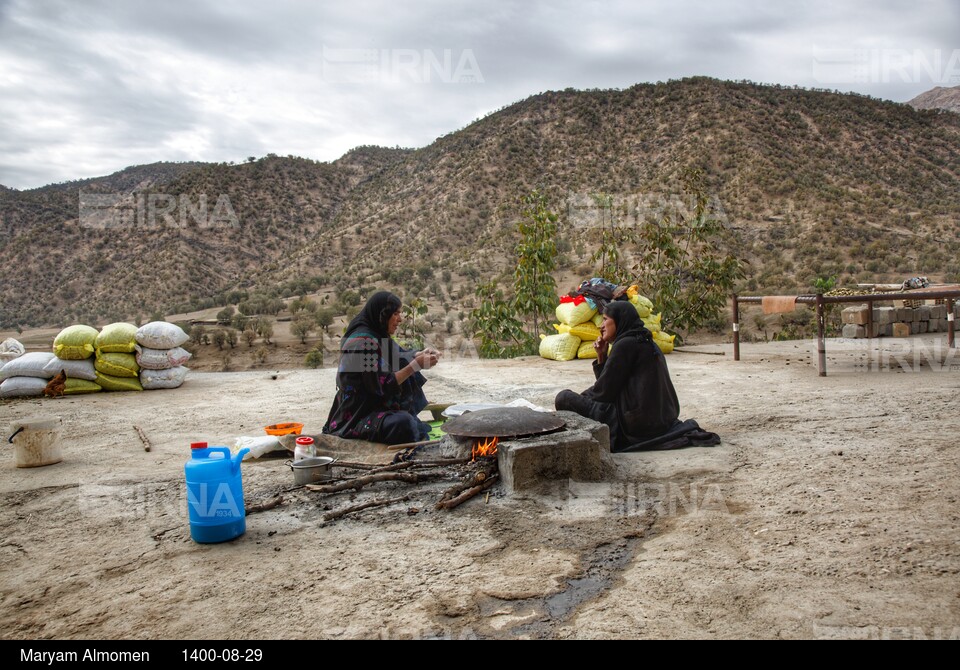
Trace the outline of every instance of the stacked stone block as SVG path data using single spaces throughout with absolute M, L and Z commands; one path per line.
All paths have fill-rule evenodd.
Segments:
M 948 328 L 948 316 L 946 304 L 924 305 L 897 307 L 874 307 L 872 313 L 872 324 L 867 304 L 845 308 L 840 315 L 843 324 L 842 337 L 850 339 L 885 336 L 904 337 L 915 334 L 946 332 Z M 953 316 L 955 321 L 960 317 L 960 300 L 954 304 L 954 312 Z

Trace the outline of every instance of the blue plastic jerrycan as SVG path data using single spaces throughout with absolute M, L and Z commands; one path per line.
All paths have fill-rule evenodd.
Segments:
M 215 543 L 231 540 L 245 533 L 245 512 L 240 467 L 242 458 L 250 449 L 244 448 L 232 458 L 228 447 L 208 447 L 206 442 L 191 443 L 191 460 L 185 464 L 189 518 L 192 539 L 199 543 Z

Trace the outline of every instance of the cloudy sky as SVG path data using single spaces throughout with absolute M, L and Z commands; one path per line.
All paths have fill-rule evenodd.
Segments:
M 489 113 L 538 92 L 568 88 L 617 88 L 696 75 L 852 91 L 901 102 L 935 86 L 960 86 L 960 4 L 959 0 L 860 1 L 820 0 L 523 1 L 255 0 L 0 0 L 0 184 L 21 189 L 111 173 L 127 166 L 158 161 L 237 161 L 272 153 L 332 161 L 357 144 L 420 147 Z

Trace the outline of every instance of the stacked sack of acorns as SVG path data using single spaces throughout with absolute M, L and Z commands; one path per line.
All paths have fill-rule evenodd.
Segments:
M 145 390 L 178 388 L 182 384 L 189 370 L 184 365 L 192 355 L 180 346 L 190 337 L 177 325 L 161 321 L 156 321 L 144 325 L 136 331 L 136 360 L 140 367 L 140 381 Z
M 189 338 L 180 327 L 166 322 L 152 322 L 140 328 L 128 323 L 116 323 L 106 326 L 100 331 L 85 325 L 73 325 L 62 330 L 54 340 L 53 352 L 30 352 L 10 361 L 0 369 L 0 397 L 25 397 L 41 395 L 50 379 L 65 371 L 64 396 L 104 391 L 136 391 L 179 387 L 189 370 L 182 365 L 192 356 L 179 346 Z
M 567 361 L 577 358 L 582 359 L 591 359 L 597 356 L 593 344 L 600 335 L 599 328 L 602 318 L 590 299 L 582 296 L 563 296 L 556 310 L 556 315 L 559 322 L 553 326 L 559 332 L 555 335 L 541 336 L 539 352 L 542 357 L 550 360 Z M 660 329 L 662 313 L 653 314 L 653 303 L 639 293 L 636 285 L 628 287 L 626 294 L 630 302 L 634 306 L 647 329 L 651 331 L 654 341 L 665 355 L 673 352 L 675 335 L 670 335 Z

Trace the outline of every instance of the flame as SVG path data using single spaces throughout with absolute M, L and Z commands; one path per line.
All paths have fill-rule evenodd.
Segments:
M 498 437 L 492 437 L 482 441 L 478 439 L 475 443 L 472 449 L 472 460 L 475 460 L 479 457 L 492 457 L 497 455 Z

